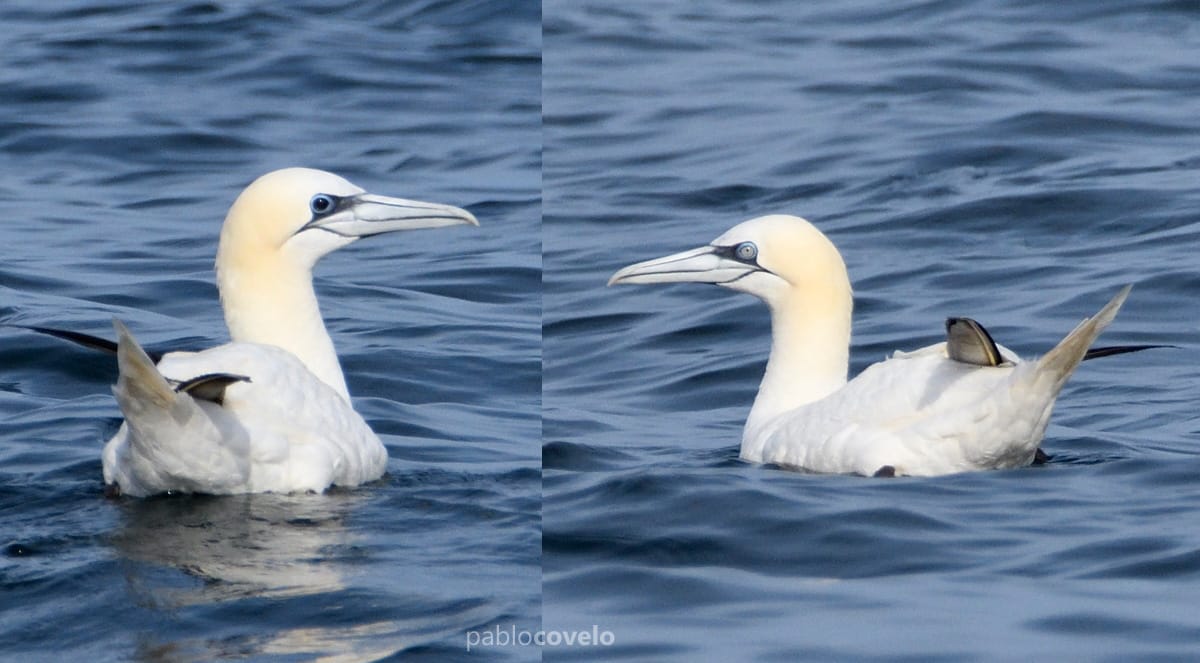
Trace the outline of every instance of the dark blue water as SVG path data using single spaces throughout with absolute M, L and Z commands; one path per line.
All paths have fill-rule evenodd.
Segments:
M 546 629 L 606 628 L 617 635 L 612 648 L 547 649 L 547 659 L 716 660 L 1070 660 L 1191 659 L 1200 649 L 1200 422 L 1196 407 L 1200 215 L 1200 7 L 1184 2 L 775 2 L 546 0 L 545 25 L 543 618 Z M 856 289 L 853 372 L 895 350 L 938 341 L 947 315 L 971 315 L 1019 353 L 1041 354 L 1127 282 L 1137 285 L 1104 343 L 1173 343 L 1181 347 L 1087 363 L 1062 393 L 1043 446 L 1056 458 L 1045 467 L 924 479 L 879 480 L 801 474 L 737 461 L 739 434 L 765 362 L 769 333 L 766 309 L 750 297 L 699 285 L 603 288 L 609 274 L 626 264 L 706 243 L 740 220 L 771 212 L 796 213 L 813 220 L 842 249 Z
M 388 476 L 372 486 L 325 495 L 103 499 L 99 451 L 120 421 L 108 388 L 116 374 L 111 358 L 9 328 L 0 330 L 0 654 L 4 660 L 173 661 L 242 660 L 529 660 L 537 650 L 512 648 L 466 654 L 464 633 L 496 625 L 536 628 L 540 619 L 540 9 L 537 2 L 8 2 L 0 12 L 0 201 L 0 321 L 71 328 L 112 337 L 110 318 L 121 317 L 150 347 L 203 347 L 227 340 L 211 270 L 221 220 L 237 192 L 263 171 L 299 164 L 335 171 L 373 192 L 468 206 L 483 226 L 405 233 L 366 240 L 327 258 L 317 269 L 316 286 L 357 407 L 389 447 Z

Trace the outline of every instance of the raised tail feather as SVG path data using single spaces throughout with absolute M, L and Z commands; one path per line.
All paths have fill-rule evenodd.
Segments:
M 1091 317 L 1084 320 L 1050 351 L 1038 360 L 1036 372 L 1040 379 L 1049 378 L 1053 380 L 1055 392 L 1062 387 L 1077 366 L 1086 357 L 1090 347 L 1105 328 L 1112 322 L 1131 290 L 1132 285 L 1126 285 L 1101 310 Z
M 123 409 L 127 400 L 131 400 L 143 403 L 151 403 L 163 409 L 168 409 L 175 403 L 177 396 L 167 379 L 160 374 L 153 361 L 141 347 L 126 326 L 118 320 L 114 319 L 113 324 L 118 336 L 117 349 L 119 372 L 119 379 L 114 391 Z
M 124 324 L 114 319 L 113 324 L 118 336 L 118 351 L 119 377 L 113 391 L 128 428 L 127 443 L 122 461 L 114 462 L 106 456 L 105 471 L 106 483 L 117 485 L 122 493 L 139 496 L 160 492 L 164 486 L 175 485 L 177 478 L 187 476 L 189 460 L 178 453 L 183 431 L 198 412 L 197 404 L 186 395 L 178 394 L 161 374 Z M 113 448 L 110 441 L 106 454 Z
M 248 451 L 245 430 L 220 430 L 216 421 L 204 412 L 205 405 L 195 397 L 223 393 L 225 386 L 247 378 L 222 374 L 207 375 L 177 386 L 163 376 L 126 327 L 114 319 L 118 340 L 119 379 L 113 389 L 128 428 L 124 446 L 112 452 L 121 454 L 120 460 L 106 456 L 105 475 L 107 483 L 118 485 L 123 494 L 142 496 L 170 490 L 188 492 L 202 490 L 221 492 L 222 482 L 237 486 L 246 481 Z M 106 455 L 114 443 L 110 442 Z

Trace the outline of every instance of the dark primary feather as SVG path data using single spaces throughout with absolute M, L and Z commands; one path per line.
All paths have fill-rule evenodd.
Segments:
M 1109 346 L 1091 348 L 1084 355 L 1083 360 L 1087 360 L 1141 351 L 1150 349 L 1169 348 L 1178 348 L 1178 346 L 1168 345 L 1149 344 L 1149 345 Z
M 170 381 L 176 392 L 187 393 L 196 399 L 209 401 L 219 405 L 223 404 L 225 389 L 231 384 L 238 382 L 252 382 L 248 376 L 224 373 L 213 373 L 198 376 L 182 382 Z M 11 324 L 10 326 L 25 329 L 71 342 L 87 348 L 115 355 L 119 352 L 117 343 L 106 339 L 79 332 L 39 326 L 32 326 Z M 147 351 L 147 355 L 156 365 L 162 358 L 164 353 Z
M 14 325 L 8 325 L 21 328 L 72 342 L 84 347 L 115 355 L 117 351 L 117 344 L 110 340 L 78 332 L 38 326 Z M 163 353 L 146 351 L 152 362 L 157 363 L 162 359 Z
M 249 377 L 240 375 L 223 373 L 214 373 L 202 375 L 173 385 L 176 392 L 185 392 L 197 399 L 210 401 L 218 405 L 223 405 L 225 391 L 228 386 L 237 382 L 252 382 Z
M 992 338 L 985 328 L 973 319 L 952 317 L 946 320 L 947 343 L 946 347 L 948 356 L 952 360 L 973 365 L 992 367 L 999 366 L 1006 363 Z

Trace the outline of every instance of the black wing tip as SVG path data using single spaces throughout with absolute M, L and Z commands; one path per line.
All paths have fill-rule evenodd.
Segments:
M 184 392 L 197 399 L 209 401 L 219 405 L 223 405 L 226 388 L 230 385 L 239 382 L 252 382 L 251 378 L 243 375 L 226 373 L 212 373 L 195 377 L 175 385 L 175 392 Z
M 41 334 L 65 340 L 81 346 L 113 354 L 117 354 L 117 343 L 104 338 L 74 331 L 34 325 L 11 325 Z
M 118 353 L 118 344 L 108 339 L 75 331 L 35 325 L 27 325 L 12 323 L 2 323 L 6 326 L 23 329 L 67 341 L 83 347 L 114 355 Z M 164 353 L 145 350 L 148 356 L 156 365 L 162 358 Z
M 1084 354 L 1083 361 L 1087 360 L 1137 352 L 1154 349 L 1179 349 L 1179 346 L 1167 344 L 1145 344 L 1143 345 L 1107 346 L 1091 348 Z

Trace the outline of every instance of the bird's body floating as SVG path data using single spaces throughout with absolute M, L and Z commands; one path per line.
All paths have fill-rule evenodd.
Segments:
M 232 343 L 203 351 L 166 353 L 155 365 L 124 326 L 117 322 L 120 377 L 114 391 L 126 421 L 102 451 L 104 479 L 110 490 L 137 497 L 172 491 L 210 493 L 322 491 L 331 485 L 353 486 L 381 477 L 388 458 L 383 444 L 353 407 L 332 342 L 324 326 L 312 284 L 312 268 L 320 257 L 361 237 L 392 231 L 478 223 L 469 212 L 455 207 L 372 195 L 331 173 L 291 167 L 262 176 L 243 191 L 230 210 L 223 226 L 216 264 L 220 294 Z M 73 339 L 96 347 L 104 342 Z
M 741 457 L 749 461 L 771 463 L 821 472 L 887 476 L 944 474 L 971 470 L 1025 466 L 1035 461 L 1057 395 L 1099 334 L 1112 321 L 1129 291 L 1128 285 L 1094 316 L 1083 322 L 1043 358 L 1027 362 L 995 343 L 981 325 L 964 317 L 947 320 L 947 341 L 911 352 L 898 352 L 847 381 L 852 304 L 850 281 L 838 250 L 821 232 L 801 217 L 774 215 L 744 221 L 705 247 L 625 267 L 614 275 L 609 283 L 706 282 L 752 294 L 764 300 L 771 309 L 773 340 L 766 372 L 743 431 Z M 1105 356 L 1151 346 L 1106 348 L 1094 356 Z

